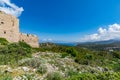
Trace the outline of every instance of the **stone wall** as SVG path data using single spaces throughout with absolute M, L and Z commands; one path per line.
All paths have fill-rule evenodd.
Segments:
M 20 33 L 20 41 L 26 42 L 27 43 L 33 47 L 39 47 L 39 40 L 37 36 L 29 34 L 26 34 Z
M 19 19 L 18 19 L 15 17 L 11 15 L 6 14 L 2 12 L 0 12 L 0 37 L 5 38 L 10 42 L 16 42 L 23 41 L 27 43 L 33 47 L 39 47 L 39 41 L 37 36 L 33 35 L 31 35 L 20 33 L 19 28 Z

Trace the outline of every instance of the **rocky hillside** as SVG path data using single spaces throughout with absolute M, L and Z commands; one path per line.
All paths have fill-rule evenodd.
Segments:
M 119 80 L 120 78 L 120 61 L 119 52 L 114 52 L 110 54 L 109 54 L 106 52 L 100 51 L 102 52 L 91 51 L 86 49 L 73 47 L 65 46 L 60 46 L 53 44 L 41 44 L 40 48 L 32 48 L 27 44 L 23 42 L 9 44 L 6 40 L 2 39 L 1 38 L 0 52 L 0 80 Z
M 19 66 L 2 65 L 0 67 L 0 77 L 1 79 L 14 80 L 65 80 L 63 79 L 70 80 L 74 80 L 75 78 L 70 76 L 76 75 L 80 78 L 75 80 L 78 80 L 84 78 L 86 75 L 86 79 L 84 80 L 89 80 L 89 77 L 91 77 L 91 80 L 96 80 L 97 78 L 96 76 L 106 79 L 108 78 L 108 80 L 111 78 L 113 80 L 114 80 L 115 76 L 119 76 L 120 74 L 114 73 L 114 71 L 113 70 L 109 70 L 107 67 L 103 68 L 98 66 L 97 67 L 82 65 L 79 64 L 74 62 L 74 59 L 69 56 L 62 58 L 62 56 L 60 54 L 51 52 L 39 52 L 32 54 L 32 58 L 27 58 L 19 60 L 18 65 Z M 116 77 L 116 80 L 119 79 L 120 79 L 120 77 Z M 103 74 L 108 75 L 108 77 L 103 75 Z M 79 77 L 78 75 L 79 73 Z M 107 78 L 104 78 L 105 77 Z

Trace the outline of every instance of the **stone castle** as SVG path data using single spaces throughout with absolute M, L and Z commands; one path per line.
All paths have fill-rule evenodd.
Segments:
M 11 43 L 16 42 L 23 41 L 30 45 L 30 46 L 35 47 L 39 47 L 39 40 L 37 36 L 36 35 L 28 34 L 20 33 L 19 26 L 19 19 L 18 19 L 14 16 L 7 14 L 3 13 L 5 12 L 0 12 L 0 37 L 5 38 Z

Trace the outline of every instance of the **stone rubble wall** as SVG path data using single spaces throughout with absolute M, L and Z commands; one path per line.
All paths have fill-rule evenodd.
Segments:
M 26 34 L 20 33 L 20 41 L 26 42 L 27 43 L 33 47 L 39 47 L 39 40 L 37 36 L 29 34 Z

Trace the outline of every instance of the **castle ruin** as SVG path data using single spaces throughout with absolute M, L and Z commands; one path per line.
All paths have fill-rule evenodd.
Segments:
M 0 12 L 0 37 L 5 38 L 11 43 L 16 42 L 23 41 L 30 45 L 30 46 L 35 47 L 39 47 L 39 40 L 37 36 L 36 35 L 28 34 L 21 33 L 19 29 L 19 19 L 18 19 L 14 16 L 7 14 L 3 13 L 5 12 Z

